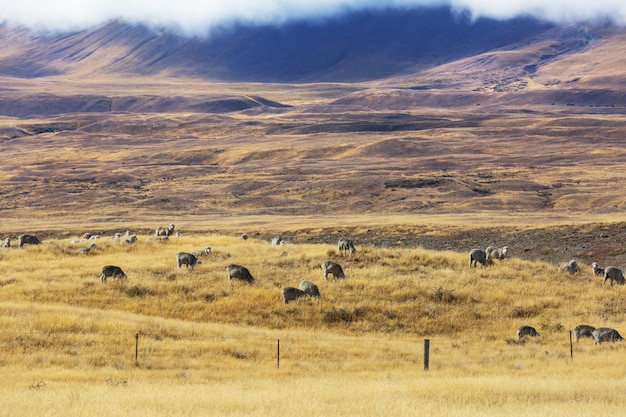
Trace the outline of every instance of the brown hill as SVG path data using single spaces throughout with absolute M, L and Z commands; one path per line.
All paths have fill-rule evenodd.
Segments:
M 5 29 L 0 70 L 6 76 L 0 79 L 0 151 L 5 162 L 0 167 L 0 208 L 7 218 L 79 215 L 89 218 L 138 219 L 157 216 L 344 216 L 422 216 L 508 213 L 553 218 L 613 219 L 624 212 L 623 138 L 626 101 L 623 89 L 626 33 L 619 28 L 600 26 L 545 27 L 537 24 L 505 45 L 486 49 L 489 42 L 451 54 L 439 65 L 404 64 L 401 74 L 360 82 L 324 83 L 272 83 L 218 82 L 196 77 L 178 76 L 166 57 L 139 47 L 174 36 L 113 23 L 93 30 L 67 35 L 34 36 L 26 31 Z M 146 68 L 158 68 L 148 76 Z

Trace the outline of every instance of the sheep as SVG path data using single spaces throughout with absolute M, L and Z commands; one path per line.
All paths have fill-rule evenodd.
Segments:
M 92 250 L 96 248 L 96 243 L 92 243 L 87 247 L 79 248 L 77 251 L 78 254 L 88 255 L 91 251 Z
M 593 262 L 591 265 L 593 271 L 595 275 L 604 276 L 605 270 L 605 268 L 601 268 L 597 262 Z
M 573 259 L 568 262 L 559 266 L 558 271 L 561 272 L 568 272 L 571 274 L 573 274 L 577 272 L 579 268 L 575 259 Z
M 476 267 L 479 262 L 482 266 L 486 266 L 487 262 L 487 256 L 486 252 L 480 249 L 472 249 L 469 253 L 469 261 L 470 269 L 472 266 Z
M 593 338 L 593 334 L 592 334 L 595 329 L 595 327 L 588 325 L 579 325 L 574 328 L 573 334 L 574 333 L 575 340 L 578 341 L 578 339 L 582 337 L 586 337 Z
M 4 247 L 9 248 L 11 247 L 11 241 L 10 237 L 7 237 L 1 244 L 0 242 L 0 247 Z
M 134 235 L 122 240 L 121 242 L 122 244 L 126 244 L 128 245 L 133 244 L 137 241 L 137 237 Z
M 247 282 L 251 284 L 255 281 L 248 269 L 242 266 L 231 264 L 226 267 L 227 276 L 229 282 L 233 279 L 238 279 Z
M 494 247 L 490 246 L 485 250 L 486 256 L 486 261 L 490 263 L 495 259 L 499 259 L 497 260 L 501 261 L 506 258 L 507 254 L 508 254 L 509 248 L 508 246 L 498 247 Z
M 345 256 L 348 252 L 350 257 L 356 252 L 356 250 L 353 244 L 352 240 L 346 239 L 341 237 L 338 241 L 338 250 L 341 255 Z
M 284 305 L 285 304 L 288 304 L 289 301 L 295 300 L 302 297 L 305 297 L 307 294 L 303 291 L 299 289 L 292 287 L 286 287 L 281 290 Z
M 613 266 L 609 266 L 605 268 L 603 283 L 604 284 L 608 279 L 613 287 L 614 281 L 621 285 L 624 285 L 625 279 L 622 270 Z
M 517 336 L 520 341 L 526 337 L 528 336 L 533 337 L 539 336 L 539 334 L 534 327 L 526 325 L 523 325 L 517 328 Z
M 333 274 L 334 279 L 341 278 L 345 278 L 344 271 L 340 265 L 330 260 L 326 260 L 321 266 L 324 275 L 324 279 L 328 281 L 328 274 Z
M 28 244 L 33 244 L 33 245 L 37 244 L 41 244 L 42 242 L 37 236 L 28 234 L 23 234 L 18 237 L 19 247 L 23 247 L 23 245 Z
M 301 280 L 299 285 L 299 289 L 303 291 L 306 295 L 311 296 L 316 298 L 320 298 L 320 294 L 318 286 L 312 282 L 307 280 Z
M 118 279 L 126 279 L 127 276 L 120 267 L 111 265 L 105 265 L 102 269 L 101 273 L 100 278 L 103 283 L 106 283 L 107 278 L 111 277 Z
M 201 257 L 209 255 L 211 251 L 211 247 L 210 246 L 206 246 L 203 250 L 198 250 L 191 252 L 195 257 Z
M 249 239 L 249 235 L 246 233 L 244 233 L 239 237 L 243 240 L 247 240 Z
M 276 236 L 271 239 L 271 246 L 277 246 L 282 245 L 285 243 L 284 239 L 280 236 Z
M 155 236 L 169 236 L 173 234 L 174 233 L 175 225 L 173 224 L 169 224 L 168 228 L 164 227 L 158 227 L 155 232 Z
M 178 268 L 181 269 L 181 265 L 185 265 L 188 270 L 190 266 L 193 271 L 194 266 L 198 264 L 199 264 L 203 263 L 198 259 L 193 254 L 185 252 L 180 252 L 176 254 L 176 259 Z
M 610 328 L 598 328 L 593 330 L 592 334 L 594 339 L 594 344 L 599 344 L 603 342 L 609 341 L 613 341 L 613 342 L 617 341 L 624 340 L 617 330 Z

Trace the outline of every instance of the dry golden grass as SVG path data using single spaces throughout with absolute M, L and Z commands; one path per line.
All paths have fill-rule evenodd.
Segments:
M 64 415 L 97 413 L 112 416 L 133 413 L 156 415 L 288 415 L 297 414 L 358 416 L 387 414 L 408 415 L 553 415 L 567 412 L 576 415 L 618 415 L 625 404 L 619 388 L 626 371 L 622 365 L 623 343 L 595 345 L 587 338 L 574 344 L 574 359 L 570 359 L 569 330 L 581 323 L 613 327 L 624 332 L 624 288 L 603 286 L 588 268 L 573 276 L 557 274 L 555 265 L 512 258 L 487 268 L 469 269 L 466 253 L 357 245 L 358 252 L 351 258 L 340 258 L 334 245 L 288 243 L 274 248 L 265 240 L 212 234 L 188 234 L 162 242 L 150 242 L 142 235 L 134 246 L 124 246 L 107 237 L 99 239 L 94 254 L 79 256 L 68 238 L 46 240 L 42 245 L 2 250 L 0 268 L 6 272 L 0 284 L 0 343 L 3 347 L 2 415 L 29 414 Z M 280 287 L 297 285 L 303 277 L 319 284 L 323 299 L 303 299 L 284 305 L 280 298 Z M 214 250 L 192 271 L 176 269 L 174 253 L 199 249 L 208 245 Z M 246 265 L 257 279 L 253 285 L 227 282 L 224 267 L 231 262 Z M 319 266 L 327 257 L 341 261 L 348 278 L 325 283 Z M 100 283 L 97 276 L 103 264 L 120 264 L 129 276 L 128 281 Z M 521 345 L 515 341 L 515 330 L 521 323 L 535 326 L 542 335 Z M 422 339 L 430 338 L 430 370 L 423 370 Z M 138 357 L 135 363 L 135 334 L 139 334 Z M 277 340 L 281 354 L 277 370 Z

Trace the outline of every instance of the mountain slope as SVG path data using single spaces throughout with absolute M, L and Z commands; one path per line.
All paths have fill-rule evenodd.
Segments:
M 167 31 L 152 30 L 142 26 L 133 26 L 117 21 L 75 33 L 36 35 L 20 29 L 4 27 L 0 41 L 0 76 L 35 77 L 65 73 L 104 74 L 114 72 L 148 75 L 163 74 L 182 75 L 233 81 L 287 82 L 304 81 L 360 81 L 395 75 L 416 68 L 427 68 L 521 41 L 549 29 L 550 25 L 530 19 L 503 21 L 484 19 L 472 22 L 445 9 L 420 9 L 399 11 L 360 12 L 318 22 L 294 22 L 281 26 L 231 27 L 215 33 L 209 38 L 186 38 Z

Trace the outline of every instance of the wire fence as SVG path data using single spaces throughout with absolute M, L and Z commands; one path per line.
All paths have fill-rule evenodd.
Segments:
M 382 366 L 389 369 L 408 366 L 427 369 L 429 356 L 427 339 L 408 338 L 402 339 L 325 338 L 321 337 L 301 338 L 286 337 L 282 338 L 186 335 L 165 336 L 150 334 L 67 332 L 5 332 L 0 341 L 0 349 L 7 353 L 13 352 L 25 360 L 49 356 L 48 360 L 69 364 L 73 362 L 87 363 L 96 366 L 126 366 L 131 365 L 153 369 L 204 368 L 208 366 L 227 366 L 234 361 L 251 366 L 261 366 L 279 369 L 291 367 L 308 367 L 340 369 L 377 369 Z
M 572 343 L 572 332 L 560 332 L 557 338 L 532 340 L 525 346 L 524 340 L 508 339 L 499 341 L 486 334 L 472 339 L 437 336 L 425 338 L 414 337 L 376 338 L 325 335 L 318 337 L 294 337 L 290 335 L 274 338 L 251 335 L 227 336 L 199 334 L 143 333 L 114 333 L 86 332 L 78 331 L 35 331 L 31 332 L 5 331 L 0 336 L 0 348 L 5 354 L 0 360 L 0 364 L 8 364 L 17 357 L 30 366 L 42 364 L 56 364 L 69 367 L 84 366 L 126 368 L 132 366 L 149 369 L 230 369 L 235 364 L 239 367 L 262 367 L 266 369 L 304 369 L 359 371 L 387 369 L 401 369 L 427 370 L 431 367 L 465 366 L 472 363 L 484 366 L 496 362 L 537 357 L 573 360 L 576 353 L 585 355 L 596 350 L 591 340 Z

